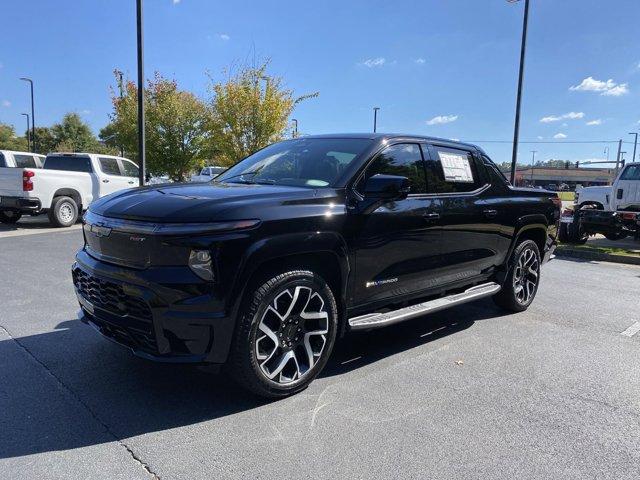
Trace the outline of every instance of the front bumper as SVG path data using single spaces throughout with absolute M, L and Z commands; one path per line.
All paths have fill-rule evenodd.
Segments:
M 141 270 L 108 264 L 92 257 L 82 249 L 77 255 L 72 270 L 73 279 L 80 306 L 79 319 L 92 326 L 105 337 L 130 349 L 138 356 L 155 361 L 175 363 L 224 363 L 227 357 L 235 323 L 231 316 L 225 313 L 222 301 L 214 297 L 212 288 L 193 274 L 188 267 L 160 267 Z
M 5 196 L 0 197 L 0 210 L 10 210 L 17 211 L 23 213 L 34 213 L 38 212 L 41 208 L 41 204 L 40 200 L 36 198 L 17 197 Z

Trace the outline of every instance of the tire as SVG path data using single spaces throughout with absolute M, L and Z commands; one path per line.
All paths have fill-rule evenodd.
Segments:
M 66 196 L 60 196 L 53 199 L 51 207 L 49 210 L 48 215 L 51 224 L 56 227 L 68 227 L 76 223 L 79 209 L 74 199 Z
M 18 222 L 22 216 L 21 212 L 17 212 L 12 210 L 4 210 L 0 212 L 0 222 L 6 224 L 14 224 Z
M 568 224 L 566 223 L 560 223 L 560 225 L 558 233 L 558 238 L 560 242 L 565 243 L 569 243 Z
M 312 271 L 296 270 L 275 275 L 267 281 L 245 294 L 239 315 L 227 369 L 232 379 L 246 389 L 262 397 L 279 398 L 294 394 L 306 388 L 324 367 L 331 353 L 336 338 L 338 314 L 334 295 L 325 281 Z
M 529 307 L 536 295 L 540 279 L 540 274 L 541 258 L 537 244 L 531 240 L 525 240 L 517 245 L 509 260 L 510 268 L 500 291 L 500 292 L 493 296 L 494 302 L 503 309 L 514 312 L 521 312 L 525 310 Z

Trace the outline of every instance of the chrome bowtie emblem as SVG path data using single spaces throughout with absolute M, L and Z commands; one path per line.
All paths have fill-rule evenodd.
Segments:
M 90 231 L 98 237 L 105 237 L 109 236 L 111 232 L 111 228 L 103 226 L 104 225 L 98 224 L 92 224 L 90 227 Z

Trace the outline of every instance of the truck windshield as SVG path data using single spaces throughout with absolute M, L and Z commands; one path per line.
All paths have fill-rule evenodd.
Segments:
M 313 188 L 333 186 L 345 170 L 371 143 L 371 139 L 321 138 L 301 138 L 276 143 L 265 148 L 246 158 L 215 179 L 215 183 L 257 183 L 313 187 Z

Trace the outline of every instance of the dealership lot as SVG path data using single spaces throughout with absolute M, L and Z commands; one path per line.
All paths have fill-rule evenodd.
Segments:
M 153 364 L 133 357 L 124 349 L 101 339 L 93 330 L 74 319 L 77 308 L 69 271 L 74 253 L 83 243 L 78 225 L 71 230 L 41 230 L 33 225 L 0 231 L 0 473 L 7 478 L 265 478 L 631 478 L 639 478 L 640 436 L 640 344 L 638 299 L 640 267 L 602 263 L 555 260 L 545 267 L 539 295 L 528 312 L 506 316 L 487 301 L 463 306 L 383 330 L 351 335 L 341 341 L 324 373 L 304 393 L 274 403 L 254 399 L 222 378 L 187 367 Z

